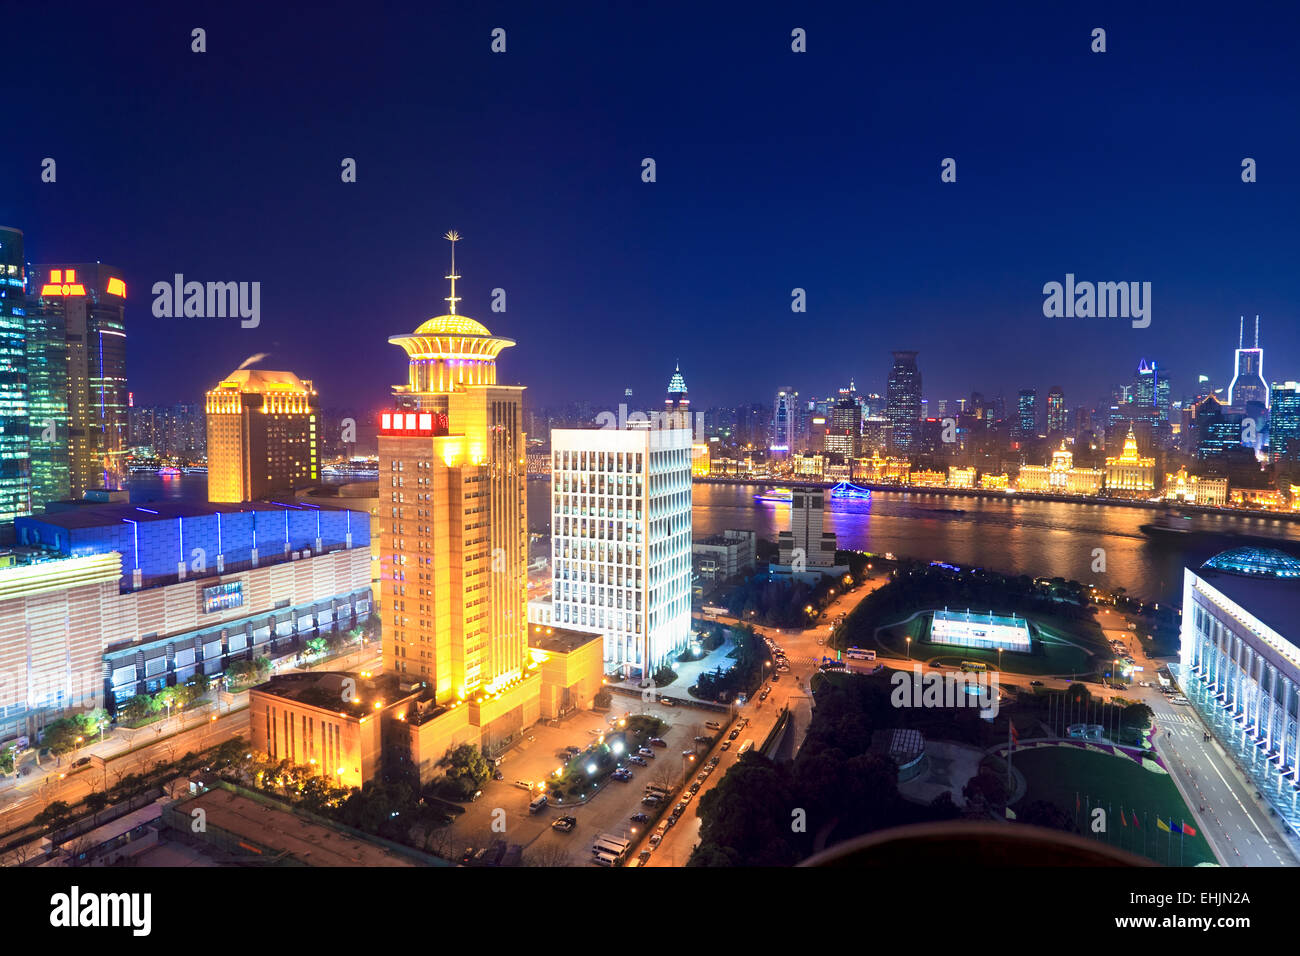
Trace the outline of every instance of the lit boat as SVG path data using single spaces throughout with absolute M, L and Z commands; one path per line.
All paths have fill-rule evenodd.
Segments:
M 172 477 L 181 475 L 182 472 L 177 468 L 168 466 L 157 469 L 157 475 L 164 477 Z
M 831 497 L 834 499 L 870 499 L 872 493 L 869 489 L 854 485 L 846 481 L 841 481 L 831 488 Z
M 792 499 L 792 489 L 780 487 L 770 489 L 753 495 L 754 501 L 772 502 L 789 504 Z

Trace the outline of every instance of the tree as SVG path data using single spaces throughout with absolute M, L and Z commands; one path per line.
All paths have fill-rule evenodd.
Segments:
M 59 718 L 47 724 L 42 737 L 42 743 L 57 757 L 76 749 L 81 743 L 84 736 L 82 725 L 74 718 Z
M 480 748 L 470 744 L 463 744 L 453 749 L 449 749 L 437 766 L 447 768 L 446 773 L 447 779 L 457 785 L 464 796 L 468 796 L 491 776 L 491 767 Z
M 108 805 L 109 801 L 107 794 L 100 792 L 93 792 L 88 794 L 84 801 L 87 808 L 92 811 L 94 823 L 98 823 L 98 814 Z
M 151 705 L 151 700 L 148 696 L 137 694 L 126 701 L 120 708 L 120 712 L 127 721 L 133 723 L 143 720 L 150 713 Z
M 310 639 L 306 643 L 306 649 L 309 655 L 318 656 L 322 655 L 326 652 L 328 645 L 326 638 L 320 636 Z
M 1055 804 L 1047 801 L 1039 800 L 1031 803 L 1022 809 L 1018 815 L 1018 820 L 1023 823 L 1036 825 L 1067 832 L 1077 832 L 1077 828 L 1070 816 Z
M 66 824 L 72 818 L 71 806 L 63 801 L 53 801 L 33 818 L 33 822 L 45 828 L 47 833 L 53 833 Z

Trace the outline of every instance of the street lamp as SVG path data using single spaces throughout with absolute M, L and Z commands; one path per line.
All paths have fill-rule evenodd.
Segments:
M 907 649 L 907 659 L 910 660 L 910 647 L 911 639 L 910 635 L 905 637 Z

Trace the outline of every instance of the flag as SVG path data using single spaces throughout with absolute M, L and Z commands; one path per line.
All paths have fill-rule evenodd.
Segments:
M 1076 815 L 1080 811 L 1081 807 L 1079 796 L 1076 791 Z
M 1121 805 L 1121 811 L 1120 815 L 1121 825 L 1127 828 L 1127 819 L 1125 815 Z
M 1005 814 L 1007 819 L 1017 819 L 1017 815 L 1015 813 L 1011 808 L 1007 807 L 1005 810 Z
M 1182 834 L 1184 832 L 1179 825 L 1174 823 L 1173 824 L 1172 817 L 1170 822 L 1171 832 L 1176 833 Z
M 1165 832 L 1171 832 L 1170 828 L 1161 818 L 1157 817 L 1157 828 Z
M 1133 811 L 1133 821 L 1135 827 L 1140 828 L 1140 824 L 1135 811 Z
M 1183 823 L 1182 826 L 1182 831 L 1185 835 L 1193 837 L 1197 836 L 1197 831 L 1190 825 Z
M 1015 749 L 1019 742 L 1018 733 L 1014 725 L 1014 723 L 1009 721 L 1009 735 L 1011 742 L 1011 750 Z

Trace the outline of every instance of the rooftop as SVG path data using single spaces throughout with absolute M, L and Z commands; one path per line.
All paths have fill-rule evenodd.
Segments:
M 178 501 L 152 501 L 142 504 L 84 502 L 79 500 L 51 502 L 44 513 L 27 516 L 29 519 L 67 529 L 91 528 L 118 524 L 125 520 L 143 523 L 222 514 L 246 513 L 251 511 L 270 512 L 282 512 L 286 510 L 324 510 L 314 505 L 259 501 L 227 504 L 210 502 L 202 504 Z
M 417 691 L 402 691 L 396 674 L 383 674 L 373 677 L 364 677 L 356 673 L 327 671 L 323 672 L 292 672 L 278 675 L 252 689 L 256 692 L 347 715 L 359 719 L 376 713 L 395 702 L 416 695 Z M 353 694 L 351 698 L 345 697 L 345 689 Z
M 1207 561 L 1196 573 L 1203 580 L 1275 632 L 1296 645 L 1300 645 L 1300 626 L 1297 622 L 1297 611 L 1300 607 L 1300 561 L 1278 550 L 1269 548 L 1239 548 L 1223 552 Z
M 295 813 L 291 809 L 260 802 L 249 796 L 222 788 L 207 791 L 182 804 L 187 816 L 195 809 L 203 809 L 209 826 L 244 839 L 275 854 L 283 855 L 305 865 L 333 867 L 374 866 L 415 866 L 414 860 L 382 845 Z M 267 856 L 254 850 L 254 854 L 265 860 Z
M 546 625 L 533 624 L 529 626 L 528 648 L 555 653 L 571 653 L 581 647 L 594 641 L 603 641 L 603 637 L 599 634 Z

